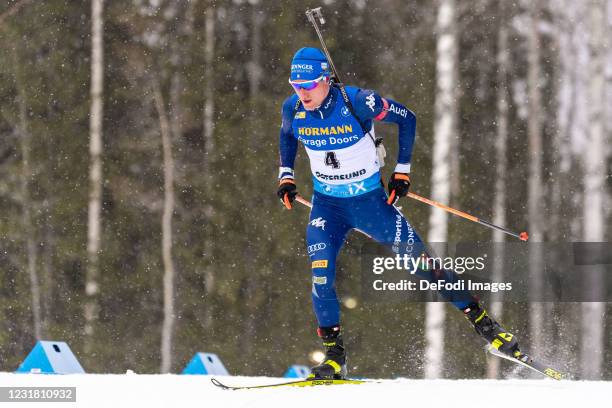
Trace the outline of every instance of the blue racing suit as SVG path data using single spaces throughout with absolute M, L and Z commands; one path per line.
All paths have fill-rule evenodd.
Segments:
M 379 171 L 380 167 L 374 141 L 373 120 L 397 123 L 399 130 L 399 151 L 396 172 L 409 173 L 411 156 L 416 130 L 416 117 L 410 110 L 393 100 L 383 98 L 373 91 L 347 86 L 346 90 L 357 120 L 345 103 L 339 89 L 331 87 L 328 95 L 319 108 L 308 112 L 298 101 L 298 96 L 294 94 L 283 102 L 280 136 L 280 162 L 279 179 L 293 178 L 298 141 L 304 145 L 309 157 L 314 187 L 313 206 L 306 232 L 308 251 L 311 262 L 313 307 L 320 327 L 330 327 L 340 324 L 339 304 L 335 289 L 336 258 L 350 229 L 359 229 L 381 243 L 421 243 L 421 239 L 406 219 L 394 206 L 387 204 L 387 198 Z M 470 302 L 468 293 L 463 293 L 453 303 L 458 309 L 464 309 Z M 455 280 L 456 274 L 448 269 L 436 273 L 435 279 Z M 434 279 L 433 274 L 429 274 L 428 279 Z M 445 296 L 452 300 L 453 296 Z

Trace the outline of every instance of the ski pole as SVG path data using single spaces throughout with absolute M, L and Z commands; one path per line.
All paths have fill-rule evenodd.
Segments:
M 319 28 L 315 18 L 318 18 L 321 24 L 321 25 L 325 24 L 325 20 L 322 15 L 321 6 L 313 9 L 306 9 L 306 15 L 308 19 L 312 24 L 316 32 L 322 46 L 324 52 L 330 65 L 332 73 L 335 79 L 339 85 L 342 85 L 342 82 L 339 77 L 332 59 L 330 54 L 325 43 L 321 32 Z
M 487 221 L 474 216 L 467 213 L 450 207 L 440 203 L 418 195 L 412 192 L 408 192 L 407 196 L 414 199 L 435 207 L 442 209 L 449 212 L 453 214 L 488 227 L 502 232 L 512 236 L 518 238 L 523 241 L 528 241 L 528 233 L 525 231 L 518 233 L 509 230 L 503 227 L 498 226 Z
M 295 200 L 300 203 L 310 208 L 312 208 L 312 203 L 306 199 L 299 195 L 296 195 Z
M 528 233 L 525 231 L 518 233 L 516 233 L 505 228 L 501 227 L 459 210 L 452 208 L 440 203 L 421 196 L 409 191 L 408 196 L 409 197 L 427 204 L 447 211 L 453 214 L 493 229 L 498 230 L 514 237 L 518 238 L 523 241 L 528 241 Z M 306 206 L 312 208 L 312 203 L 301 196 L 297 195 L 295 200 Z
M 319 39 L 325 55 L 331 69 L 331 78 L 333 82 L 338 88 L 347 107 L 352 115 L 358 122 L 365 134 L 369 136 L 377 150 L 381 166 L 384 165 L 385 150 L 382 144 L 382 138 L 373 136 L 371 132 L 372 127 L 367 131 L 365 125 L 355 113 L 344 85 L 339 76 L 332 59 L 316 20 L 317 18 L 321 25 L 326 24 L 322 14 L 321 7 L 306 10 L 306 16 L 313 26 Z
M 351 110 L 353 109 L 350 105 L 349 99 L 343 83 L 340 78 L 334 64 L 330 54 L 324 40 L 321 32 L 315 18 L 318 18 L 321 25 L 325 24 L 325 20 L 322 15 L 321 6 L 313 9 L 306 9 L 306 15 L 308 19 L 312 24 L 316 32 L 331 69 L 332 74 L 334 79 L 337 84 L 345 102 Z M 363 125 L 358 117 L 357 119 L 362 127 L 363 129 Z M 370 134 L 369 130 L 367 133 Z

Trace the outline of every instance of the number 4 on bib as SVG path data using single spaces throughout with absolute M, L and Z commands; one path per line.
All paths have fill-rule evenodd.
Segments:
M 331 151 L 332 152 L 326 152 L 325 161 L 325 165 L 329 166 L 335 169 L 336 169 L 340 168 L 340 164 L 336 157 L 336 156 L 335 152 Z

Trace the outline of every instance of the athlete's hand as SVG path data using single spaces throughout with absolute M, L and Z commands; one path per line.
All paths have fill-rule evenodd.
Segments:
M 295 199 L 297 192 L 296 186 L 293 179 L 284 178 L 280 180 L 278 189 L 277 194 L 280 200 L 287 209 L 292 209 L 292 203 Z
M 394 172 L 391 176 L 388 185 L 389 197 L 387 201 L 388 204 L 393 205 L 399 200 L 399 198 L 407 195 L 409 190 L 410 184 L 410 179 L 408 174 L 404 173 L 400 173 Z

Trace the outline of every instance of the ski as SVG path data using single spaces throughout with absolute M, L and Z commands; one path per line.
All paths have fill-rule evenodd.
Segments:
M 360 384 L 373 381 L 364 380 L 346 379 L 334 379 L 330 380 L 322 379 L 303 379 L 278 383 L 248 386 L 230 386 L 222 383 L 215 378 L 211 378 L 211 382 L 216 386 L 226 390 L 256 389 L 288 386 L 295 387 L 302 387 L 326 385 L 356 384 Z
M 563 373 L 545 364 L 533 359 L 533 357 L 523 353 L 517 358 L 512 357 L 505 354 L 490 345 L 487 350 L 490 354 L 494 355 L 524 366 L 530 369 L 548 377 L 558 380 L 569 379 L 570 376 L 566 373 Z

